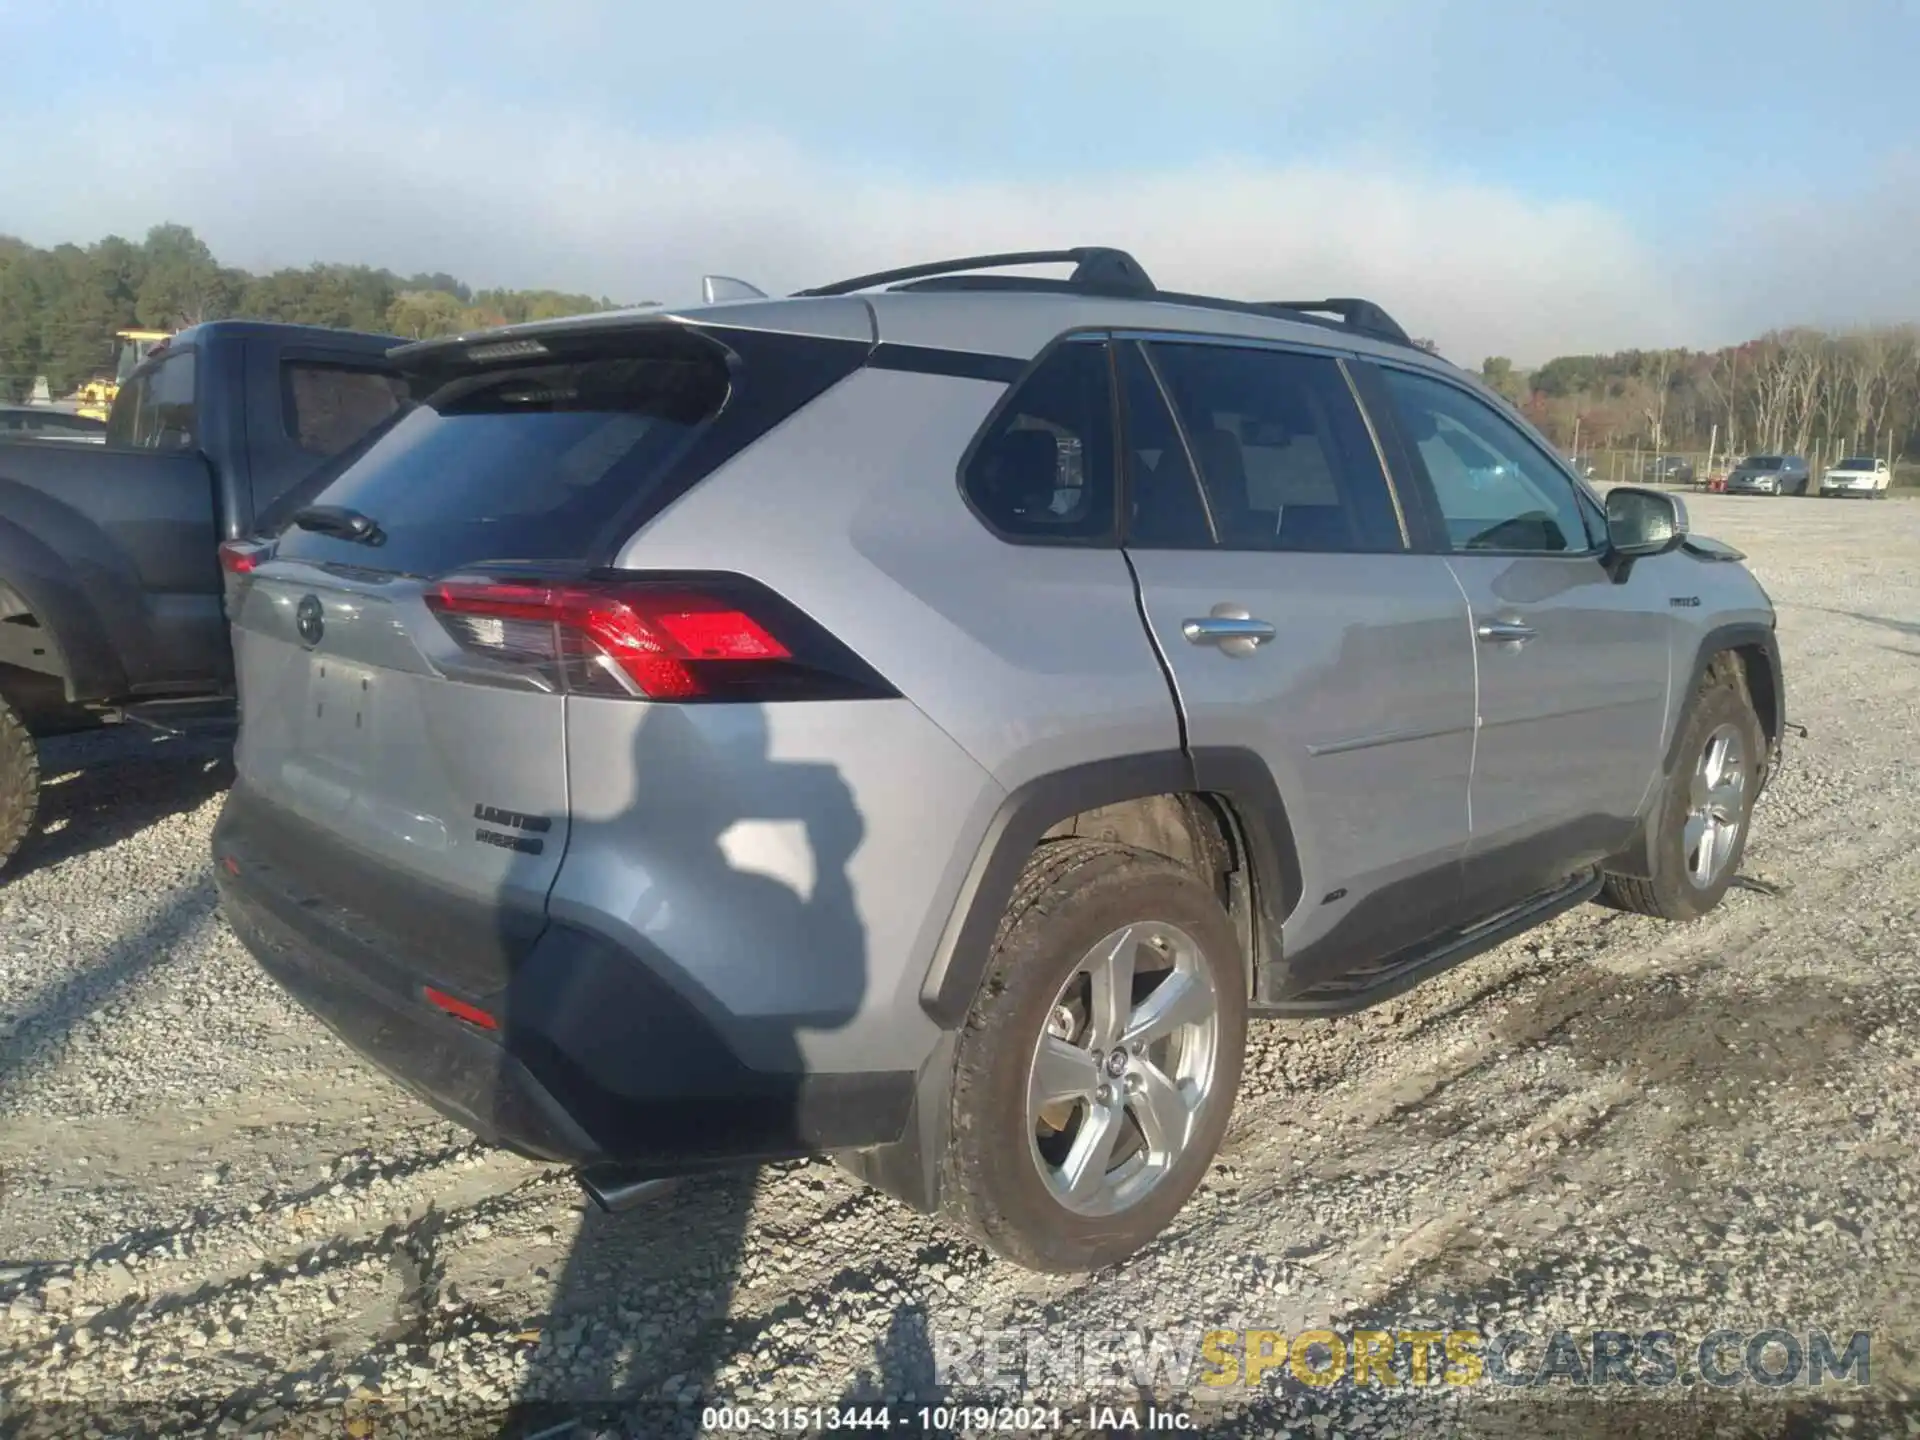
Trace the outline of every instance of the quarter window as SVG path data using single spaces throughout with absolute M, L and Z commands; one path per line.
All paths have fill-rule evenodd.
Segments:
M 1585 553 L 1593 547 L 1572 482 L 1515 425 L 1463 390 L 1430 377 L 1396 369 L 1382 369 L 1381 376 L 1427 472 L 1453 551 Z
M 1370 436 L 1336 360 L 1278 351 L 1201 344 L 1153 343 L 1147 351 L 1179 418 L 1204 491 L 1212 543 L 1224 549 L 1273 551 L 1386 552 L 1403 548 L 1397 512 Z M 1131 543 L 1147 548 L 1180 546 L 1186 535 L 1137 512 Z M 1177 481 L 1179 466 L 1172 467 L 1168 482 Z M 1135 484 L 1144 484 L 1136 462 Z
M 962 476 L 962 489 L 980 517 L 1003 538 L 1022 543 L 1090 544 L 1111 543 L 1114 530 L 1113 422 L 1107 349 L 1103 344 L 1071 341 L 1062 345 L 1027 377 L 996 416 L 967 461 Z

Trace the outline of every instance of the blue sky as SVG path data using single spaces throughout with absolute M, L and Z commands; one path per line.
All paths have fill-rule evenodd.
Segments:
M 1574 346 L 1715 341 L 1782 322 L 1920 319 L 1920 114 L 1906 83 L 1920 44 L 1920 0 L 1477 3 L 1206 3 L 812 0 L 808 3 L 441 3 L 191 3 L 138 7 L 0 0 L 0 53 L 10 57 L 0 116 L 0 228 L 41 243 L 176 220 L 196 226 L 225 258 L 254 267 L 323 258 L 452 270 L 478 283 L 549 284 L 639 298 L 681 299 L 706 268 L 735 269 L 780 286 L 979 244 L 1108 242 L 1132 245 L 1167 282 L 1262 293 L 1372 289 L 1455 350 L 1507 349 L 1526 360 Z

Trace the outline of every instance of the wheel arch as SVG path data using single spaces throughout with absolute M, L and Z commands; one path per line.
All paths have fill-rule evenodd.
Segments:
M 1250 995 L 1260 993 L 1269 950 L 1277 950 L 1281 924 L 1300 895 L 1300 870 L 1291 822 L 1267 764 L 1251 750 L 1223 747 L 1141 753 L 1093 761 L 1039 777 L 1007 795 L 990 823 L 924 977 L 921 1006 L 944 1030 L 962 1025 L 988 969 L 1000 921 L 1029 857 L 1045 840 L 1072 835 L 1112 838 L 1220 875 L 1230 913 L 1240 931 Z
M 1767 755 L 1761 781 L 1763 787 L 1777 769 L 1786 725 L 1785 693 L 1777 637 L 1773 627 L 1757 623 L 1733 623 L 1712 628 L 1700 638 L 1684 690 L 1682 704 L 1676 707 L 1663 758 L 1662 776 L 1671 774 L 1677 758 L 1677 749 L 1687 718 L 1702 683 L 1714 666 L 1734 661 L 1740 682 L 1747 692 L 1766 737 Z
M 125 675 L 109 634 L 73 568 L 42 541 L 18 525 L 0 518 L 0 665 L 59 678 L 68 701 L 108 698 L 125 690 Z
M 1766 748 L 1755 794 L 1764 789 L 1779 767 L 1786 724 L 1786 700 L 1777 639 L 1774 628 L 1754 621 L 1715 626 L 1700 637 L 1666 740 L 1658 783 L 1652 787 L 1648 813 L 1642 816 L 1629 843 L 1604 867 L 1611 874 L 1644 879 L 1652 875 L 1653 816 L 1657 814 L 1666 783 L 1679 760 L 1678 747 L 1705 678 L 1715 666 L 1731 664 L 1761 723 Z

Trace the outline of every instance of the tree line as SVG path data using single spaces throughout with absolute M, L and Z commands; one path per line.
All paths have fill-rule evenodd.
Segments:
M 542 290 L 472 289 L 447 273 L 400 275 L 364 265 L 317 264 L 257 274 L 221 264 L 190 227 L 164 223 L 136 243 L 114 235 L 86 246 L 63 244 L 45 250 L 0 234 L 0 399 L 21 399 L 40 375 L 57 396 L 113 369 L 116 330 L 135 327 L 171 331 L 206 320 L 241 317 L 375 331 L 415 339 L 488 326 L 612 308 L 607 298 Z M 1480 373 L 1564 448 L 1740 452 L 1852 449 L 1894 458 L 1920 452 L 1920 327 L 1906 325 L 1833 333 L 1804 328 L 1775 331 L 1740 345 L 1711 351 L 1663 350 L 1563 356 L 1525 372 L 1504 357 L 1487 357 Z
M 1664 350 L 1559 357 L 1528 373 L 1504 357 L 1488 357 L 1480 370 L 1483 378 L 1519 406 L 1556 444 L 1582 450 L 1640 448 L 1655 450 L 1809 454 L 1870 453 L 1891 460 L 1920 455 L 1920 325 L 1897 325 L 1832 332 L 1802 327 L 1774 331 L 1745 343 L 1712 351 Z
M 471 289 L 447 273 L 399 275 L 369 266 L 322 264 L 255 274 L 219 263 L 205 243 L 187 226 L 168 224 L 153 227 L 140 243 L 112 235 L 85 247 L 69 243 L 42 249 L 0 234 L 0 399 L 21 400 L 41 375 L 55 396 L 68 395 L 84 381 L 113 372 L 117 330 L 137 328 L 171 331 L 208 320 L 241 317 L 371 331 L 415 339 L 488 326 L 613 308 L 607 298 L 542 290 Z

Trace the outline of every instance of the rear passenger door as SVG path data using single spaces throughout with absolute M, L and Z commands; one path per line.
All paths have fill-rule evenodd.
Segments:
M 1472 391 L 1429 372 L 1382 367 L 1375 377 L 1391 410 L 1380 423 L 1399 424 L 1422 497 L 1473 609 L 1479 676 L 1479 727 L 1472 788 L 1472 837 L 1464 879 L 1471 901 L 1480 909 L 1519 900 L 1614 852 L 1625 841 L 1655 778 L 1666 714 L 1671 623 L 1665 566 L 1642 561 L 1617 577 L 1605 564 L 1604 518 L 1559 465 L 1517 425 Z
M 1341 360 L 1318 353 L 1155 339 L 1117 347 L 1126 419 L 1127 547 L 1152 633 L 1174 680 L 1203 789 L 1212 753 L 1234 750 L 1256 754 L 1275 777 L 1296 839 L 1300 893 L 1282 927 L 1289 984 L 1298 985 L 1418 942 L 1458 920 L 1458 867 L 1467 839 L 1474 705 L 1473 650 L 1463 597 L 1442 556 L 1418 553 Z

